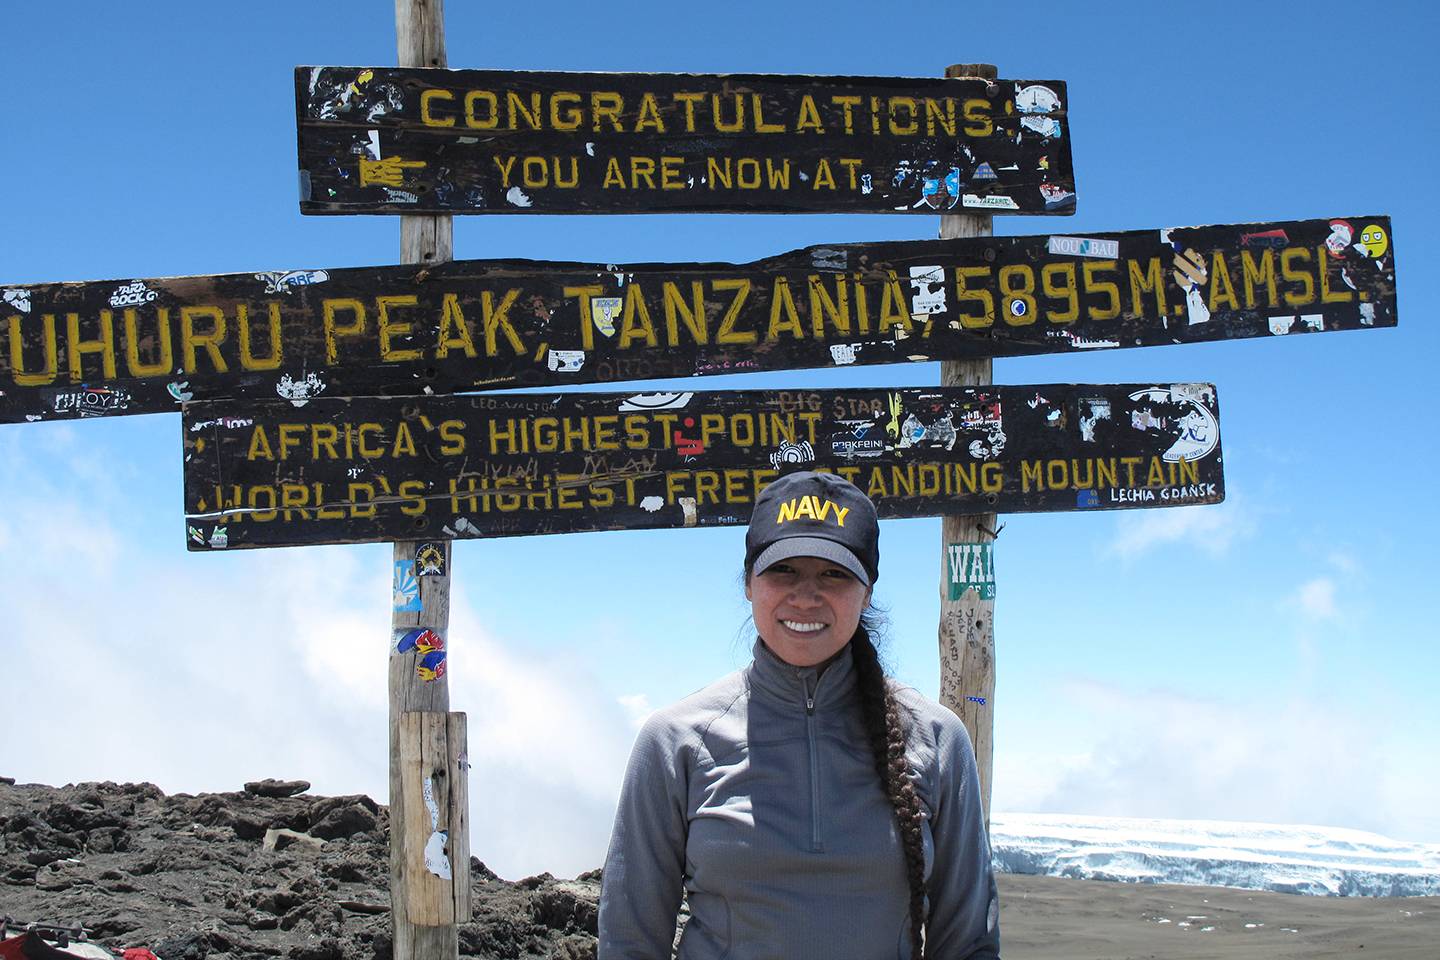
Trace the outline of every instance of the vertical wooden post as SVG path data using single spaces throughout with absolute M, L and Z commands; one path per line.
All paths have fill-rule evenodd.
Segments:
M 447 652 L 450 588 L 450 542 L 430 541 L 416 563 L 422 542 L 394 543 L 394 607 L 389 651 L 390 877 L 394 960 L 454 960 L 459 956 L 457 924 L 471 918 L 465 716 L 449 712 L 448 678 L 436 653 Z M 446 67 L 442 0 L 395 0 L 398 64 L 403 67 Z M 401 216 L 401 263 L 417 265 L 416 283 L 424 283 L 424 266 L 453 259 L 452 221 L 450 216 Z M 406 632 L 419 628 L 430 630 L 442 643 L 437 651 L 434 638 L 403 642 Z
M 957 599 L 951 600 L 951 545 L 982 544 L 986 555 L 993 549 L 997 518 L 995 513 L 963 515 L 947 515 L 942 517 L 939 644 L 941 667 L 940 701 L 962 719 L 974 745 L 986 826 L 988 833 L 993 765 L 993 697 L 995 677 L 994 597 L 976 589 L 966 589 Z M 941 386 L 980 386 L 992 384 L 993 364 L 991 358 L 941 362 Z M 992 235 L 992 217 L 987 214 L 941 215 L 940 236 L 943 240 Z M 994 81 L 998 69 L 992 64 L 958 64 L 946 68 L 947 78 L 976 77 Z M 993 570 L 987 559 L 986 568 Z

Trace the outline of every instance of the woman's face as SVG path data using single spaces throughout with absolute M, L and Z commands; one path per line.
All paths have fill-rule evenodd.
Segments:
M 751 575 L 746 585 L 746 597 L 751 601 L 753 619 L 760 636 L 773 653 L 794 666 L 814 666 L 827 660 L 849 642 L 869 601 L 871 591 L 844 568 L 826 560 L 810 557 L 795 557 L 772 565 L 763 572 Z

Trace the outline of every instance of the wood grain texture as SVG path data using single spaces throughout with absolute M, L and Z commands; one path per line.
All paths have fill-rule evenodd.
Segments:
M 960 717 L 968 731 L 975 754 L 983 814 L 988 835 L 993 780 L 994 704 L 995 670 L 994 595 L 984 596 L 978 590 L 968 590 L 955 599 L 948 588 L 948 551 L 951 545 L 987 543 L 996 540 L 998 517 L 995 512 L 947 514 L 942 518 L 941 540 L 940 615 L 938 626 L 938 643 L 941 671 L 939 701 Z M 993 360 L 989 358 L 941 361 L 941 385 L 949 387 L 983 386 L 993 383 Z M 978 213 L 941 216 L 940 237 L 946 239 L 990 236 L 993 232 L 992 218 Z M 946 77 L 979 77 L 992 79 L 999 74 L 992 64 L 955 64 L 946 69 Z
M 468 834 L 468 814 L 461 812 L 468 793 L 461 765 L 466 746 L 464 715 L 428 712 L 404 712 L 397 718 L 400 736 L 399 764 L 403 775 L 404 808 L 402 820 L 395 821 L 404 866 L 399 887 L 393 887 L 405 901 L 407 920 L 417 926 L 436 927 L 453 925 L 469 918 L 468 853 L 462 858 L 455 842 Z
M 0 308 L 0 422 L 176 411 L 183 399 L 404 395 L 930 360 L 972 359 L 1392 327 L 1397 323 L 1393 246 L 1359 245 L 1359 236 L 1389 236 L 1389 219 L 1371 216 L 1049 237 L 989 237 L 816 246 L 745 264 L 635 264 L 451 261 L 447 218 L 401 217 L 408 265 L 10 287 Z
M 1065 85 L 1062 81 L 680 74 L 618 74 L 313 66 L 295 69 L 302 213 L 461 213 L 812 212 L 930 213 L 973 207 L 1013 213 L 1068 214 L 1075 206 Z
M 185 415 L 188 544 L 195 550 L 418 538 L 437 539 L 745 524 L 757 489 L 786 469 L 828 469 L 850 477 L 875 500 L 882 517 L 928 516 L 979 509 L 1034 511 L 1144 508 L 1216 502 L 1223 498 L 1218 404 L 1210 384 L 1046 385 L 1000 387 L 758 391 L 652 394 L 491 394 L 422 398 L 321 398 L 298 408 L 286 403 L 229 405 L 188 404 Z
M 400 589 L 396 589 L 392 613 L 392 641 L 389 657 L 390 737 L 390 789 L 393 823 L 404 822 L 406 833 L 392 832 L 390 855 L 393 951 L 394 960 L 456 960 L 459 953 L 457 924 L 470 917 L 468 810 L 456 806 L 469 803 L 459 759 L 465 754 L 464 715 L 449 714 L 448 669 L 448 633 L 451 568 L 448 542 L 431 542 L 426 549 L 441 553 L 440 571 L 423 574 L 417 559 L 422 543 L 399 538 L 394 544 L 392 561 L 397 586 L 408 570 L 408 585 L 418 593 L 418 610 L 402 609 Z M 446 67 L 443 0 L 395 0 L 397 59 L 401 67 Z M 453 258 L 453 226 L 449 216 L 402 216 L 400 226 L 401 265 L 414 276 Z M 434 814 L 447 838 L 444 854 L 451 868 L 451 879 L 442 879 L 426 870 L 423 854 L 417 863 L 415 846 L 429 837 L 415 835 L 416 819 L 428 831 L 431 811 L 424 806 L 425 786 L 430 785 Z M 396 650 L 395 640 L 414 628 L 426 628 L 440 638 L 442 648 L 423 661 L 416 652 Z

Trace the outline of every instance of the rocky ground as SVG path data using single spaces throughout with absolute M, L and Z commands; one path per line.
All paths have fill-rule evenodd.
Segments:
M 19 920 L 86 926 L 91 939 L 112 949 L 146 946 L 163 960 L 282 957 L 298 960 L 387 960 L 391 955 L 388 908 L 388 820 L 386 809 L 365 796 L 306 796 L 304 782 L 252 784 L 243 792 L 168 796 L 151 784 L 86 783 L 62 788 L 0 781 L 0 915 Z M 594 958 L 599 871 L 561 881 L 546 874 L 509 884 L 472 857 L 475 920 L 459 927 L 460 954 L 499 958 Z
M 303 782 L 264 781 L 233 793 L 167 796 L 151 784 L 87 783 L 60 788 L 11 782 L 0 776 L 0 917 L 87 927 L 93 940 L 113 949 L 148 946 L 161 960 L 244 960 L 275 957 L 315 960 L 391 960 L 388 903 L 388 819 L 385 809 L 366 796 L 310 797 Z M 1440 897 L 1327 898 L 1199 886 L 1147 885 L 1029 876 L 1000 875 L 1001 925 L 1006 960 L 1336 960 L 1358 956 L 1394 960 L 1435 960 L 1440 939 Z M 569 881 L 542 875 L 510 884 L 471 858 L 475 917 L 458 931 L 461 955 L 491 958 L 594 958 L 599 884 L 598 870 Z

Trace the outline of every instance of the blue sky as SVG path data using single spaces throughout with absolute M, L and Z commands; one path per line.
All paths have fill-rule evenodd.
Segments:
M 1434 615 L 1437 448 L 1433 428 L 1437 195 L 1429 168 L 1437 146 L 1430 49 L 1440 17 L 1421 2 L 1386 4 L 1357 21 L 1354 5 L 1165 7 L 1153 4 L 961 6 L 737 3 L 687 12 L 671 4 L 498 6 L 452 0 L 446 22 L 451 66 L 528 69 L 936 75 L 951 61 L 992 61 L 1004 77 L 1068 81 L 1079 214 L 1071 218 L 996 218 L 998 234 L 1046 234 L 1372 214 L 1394 217 L 1399 329 L 1000 361 L 999 383 L 1212 381 L 1219 387 L 1229 500 L 1217 508 L 1009 516 L 998 546 L 995 810 L 1316 823 L 1440 843 L 1440 731 Z M 321 791 L 386 793 L 385 672 L 390 569 L 386 544 L 187 555 L 183 544 L 179 415 L 0 427 L 0 647 L 9 701 L 0 735 L 0 773 L 26 781 L 153 780 L 169 791 L 231 789 L 260 776 L 306 776 Z M 296 64 L 394 64 L 390 3 L 55 3 L 0 6 L 10 90 L 2 102 L 0 284 L 388 264 L 399 258 L 395 218 L 302 218 L 297 211 L 292 76 Z M 505 876 L 598 865 L 636 718 L 743 663 L 750 645 L 738 581 L 741 529 L 589 534 L 459 543 L 450 642 L 452 704 L 469 713 L 475 853 Z M 939 222 L 927 216 L 685 216 L 456 218 L 456 256 L 612 261 L 748 260 L 815 243 L 934 237 Z M 877 599 L 891 611 L 888 657 L 899 677 L 935 694 L 940 521 L 887 521 Z M 936 384 L 936 364 L 691 380 L 696 388 Z

